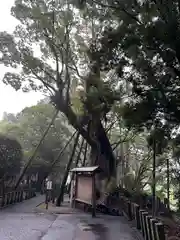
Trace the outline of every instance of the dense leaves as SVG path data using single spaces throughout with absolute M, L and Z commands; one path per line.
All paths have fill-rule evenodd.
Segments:
M 23 160 L 21 163 L 22 168 L 33 153 L 34 149 L 38 144 L 43 135 L 43 134 L 51 120 L 52 116 L 54 113 L 54 107 L 49 104 L 40 103 L 40 104 L 25 109 L 21 112 L 16 115 L 10 114 L 4 114 L 5 118 L 0 124 L 0 129 L 3 134 L 11 138 L 15 138 L 21 143 L 24 154 Z M 51 164 L 56 158 L 59 152 L 63 147 L 68 139 L 71 135 L 72 128 L 68 127 L 67 123 L 63 116 L 59 115 L 54 122 L 51 127 L 47 135 L 41 145 L 29 169 L 35 172 L 42 170 L 40 172 L 47 171 Z M 57 163 L 56 170 L 61 172 L 65 167 L 69 152 L 71 148 L 71 144 L 66 150 Z M 12 124 L 12 118 L 15 121 Z
M 166 8 L 164 3 L 155 1 L 125 1 L 127 2 L 119 1 L 113 2 L 108 0 L 106 5 L 105 1 L 96 2 L 100 7 L 107 10 L 114 18 L 115 27 L 111 24 L 111 20 L 108 21 L 108 26 L 99 41 L 101 46 L 98 51 L 99 55 L 99 59 L 103 59 L 101 66 L 106 62 L 106 68 L 117 71 L 119 77 L 131 85 L 132 97 L 128 97 L 128 103 L 125 103 L 123 115 L 129 125 L 149 126 L 154 125 L 154 120 L 159 117 L 165 121 L 171 129 L 178 125 L 180 116 L 179 109 L 179 43 L 179 21 L 180 17 L 179 12 L 179 1 L 168 1 L 168 5 Z
M 19 173 L 21 164 L 23 157 L 22 147 L 21 146 L 17 140 L 6 137 L 7 136 L 0 135 L 0 174 L 1 178 L 5 177 L 9 177 L 14 176 Z
M 117 142 L 111 147 L 103 126 L 109 126 L 115 115 L 124 126 L 121 130 L 120 136 L 127 132 L 131 137 L 135 133 L 145 131 L 150 148 L 140 154 L 137 146 L 128 150 L 137 154 L 133 168 L 128 167 L 126 172 L 136 170 L 131 182 L 135 179 L 138 184 L 134 188 L 142 187 L 144 183 L 140 177 L 142 169 L 147 169 L 148 173 L 152 170 L 150 163 L 154 142 L 156 154 L 162 154 L 165 148 L 176 141 L 167 142 L 174 138 L 173 131 L 179 127 L 180 115 L 179 100 L 180 78 L 179 29 L 179 1 L 136 1 L 132 0 L 124 1 L 59 1 L 61 2 L 44 0 L 26 1 L 16 0 L 11 14 L 20 21 L 13 34 L 0 33 L 1 45 L 0 43 L 1 61 L 4 65 L 13 67 L 15 70 L 5 74 L 3 81 L 16 89 L 40 91 L 50 94 L 52 102 L 60 111 L 64 113 L 70 122 L 88 142 L 91 146 L 100 152 L 108 161 L 108 170 L 114 174 L 115 160 L 111 150 L 118 142 L 116 131 L 118 126 L 109 136 L 112 141 Z M 42 117 L 35 109 L 26 109 L 18 117 L 25 128 L 29 129 L 29 140 L 23 146 L 28 150 L 31 143 L 36 145 L 47 118 Z M 49 150 L 58 145 L 57 139 L 62 137 L 54 132 L 49 141 L 45 142 L 39 155 L 40 159 L 54 158 L 54 154 Z M 25 120 L 28 115 L 32 124 L 29 128 L 29 122 Z M 62 126 L 58 123 L 55 131 Z M 42 110 L 43 106 L 39 107 L 38 112 Z M 121 148 L 116 148 L 117 152 L 121 150 Z M 138 158 L 142 160 L 137 164 Z M 36 114 L 38 119 L 34 120 Z

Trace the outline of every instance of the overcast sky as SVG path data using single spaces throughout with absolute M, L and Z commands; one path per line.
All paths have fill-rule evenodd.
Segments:
M 0 63 L 0 118 L 2 118 L 2 116 L 3 112 L 7 112 L 16 113 L 22 110 L 24 107 L 34 105 L 43 97 L 40 93 L 33 93 L 35 92 L 28 93 L 24 93 L 19 91 L 17 92 L 11 87 L 6 85 L 2 83 L 2 79 L 5 72 L 6 72 L 6 68 L 2 65 Z M 0 0 L 0 31 L 3 31 L 12 32 L 15 27 L 17 23 L 16 19 L 13 18 L 10 13 L 11 6 L 13 5 L 14 1 L 15 0 Z

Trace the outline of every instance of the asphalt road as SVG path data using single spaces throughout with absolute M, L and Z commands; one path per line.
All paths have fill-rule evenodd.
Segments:
M 65 214 L 57 215 L 53 214 L 41 213 L 37 212 L 35 208 L 38 204 L 44 200 L 44 196 L 38 196 L 38 197 L 31 199 L 7 208 L 1 211 L 0 212 L 0 240 L 112 240 L 134 240 L 133 235 L 134 234 L 132 230 L 124 219 L 123 217 L 114 217 L 102 215 L 92 219 L 90 215 L 82 213 L 76 214 Z

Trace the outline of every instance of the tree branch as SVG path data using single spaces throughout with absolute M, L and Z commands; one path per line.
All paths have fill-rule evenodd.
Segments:
M 113 148 L 113 152 L 121 143 L 127 142 L 134 139 L 136 136 L 135 134 L 133 136 L 129 137 L 128 139 L 126 138 L 128 135 L 129 131 L 123 140 L 121 139 L 118 142 L 115 142 L 115 143 L 111 144 L 111 146 L 114 146 Z M 115 146 L 114 145 L 115 145 Z
M 64 85 L 64 84 L 61 78 L 62 70 L 61 73 L 59 71 L 59 59 L 58 55 L 54 46 L 54 42 L 53 41 L 49 36 L 47 31 L 48 30 L 44 28 L 45 34 L 44 32 L 44 36 L 45 36 L 47 41 L 49 44 L 51 50 L 54 55 L 56 63 L 56 83 L 58 88 L 61 93 Z M 62 68 L 63 70 L 63 60 L 62 62 Z M 63 55 L 62 54 L 61 60 L 63 59 Z
M 122 6 L 118 6 L 106 4 L 101 3 L 97 1 L 93 0 L 93 2 L 102 7 L 110 8 L 116 10 L 122 11 L 123 12 L 128 16 L 136 21 L 137 23 L 142 24 L 142 22 L 135 16 L 130 13 L 124 8 Z
M 56 89 L 51 85 L 47 82 L 45 82 L 43 78 L 42 78 L 36 73 L 31 69 L 31 71 L 35 77 L 43 83 L 48 90 L 50 89 L 54 91 L 55 93 L 56 91 Z

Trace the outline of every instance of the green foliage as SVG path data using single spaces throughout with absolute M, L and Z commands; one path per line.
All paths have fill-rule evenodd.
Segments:
M 24 153 L 24 159 L 21 165 L 24 165 L 32 154 L 34 149 L 39 142 L 51 119 L 54 112 L 54 107 L 51 105 L 42 103 L 35 106 L 29 107 L 24 109 L 23 111 L 16 115 L 16 123 L 2 121 L 0 125 L 1 132 L 5 135 L 18 139 L 22 146 Z M 54 123 L 51 127 L 45 139 L 40 147 L 36 156 L 32 164 L 31 168 L 41 169 L 42 171 L 43 168 L 47 170 L 49 166 L 54 160 L 71 134 L 71 128 L 68 127 L 67 123 L 62 115 L 59 115 L 56 119 Z M 65 166 L 67 157 L 71 147 L 71 144 L 67 149 L 63 155 L 60 160 L 60 168 L 57 169 L 57 171 Z
M 1 134 L 0 137 L 0 178 L 12 176 L 14 176 L 19 173 L 22 159 L 23 159 L 23 155 L 22 148 L 18 141 L 14 139 L 9 138 Z
M 166 148 L 168 144 L 168 140 L 170 139 L 169 132 L 168 130 L 167 132 L 166 126 L 163 126 L 162 124 L 162 126 L 158 128 L 157 126 L 154 130 L 152 130 L 150 134 L 147 138 L 147 142 L 149 146 L 149 148 L 150 146 L 152 150 L 156 152 L 156 154 L 162 154 L 162 151 Z
M 112 70 L 117 71 L 119 81 L 128 82 L 131 86 L 131 93 L 128 97 L 121 112 L 128 126 L 132 126 L 140 130 L 145 127 L 149 129 L 154 125 L 154 121 L 159 118 L 159 113 L 167 124 L 170 131 L 179 124 L 180 117 L 179 106 L 180 101 L 179 86 L 179 80 L 180 76 L 179 69 L 180 60 L 179 49 L 179 21 L 180 17 L 179 12 L 179 1 L 168 1 L 166 8 L 164 2 L 160 3 L 156 1 L 130 1 L 132 0 L 118 2 L 106 1 L 97 1 L 100 9 L 94 17 L 102 27 L 101 37 L 98 39 L 100 47 L 93 54 L 100 62 L 100 66 L 102 70 L 106 69 L 106 71 Z M 106 17 L 100 23 L 100 16 L 102 17 L 106 10 Z M 90 2 L 86 0 L 88 8 Z M 111 14 L 111 19 L 107 17 Z
M 71 124 L 80 130 L 89 141 L 89 137 L 76 115 L 93 115 L 97 121 L 104 119 L 106 114 L 112 115 L 112 108 L 125 125 L 126 130 L 150 131 L 154 127 L 156 131 L 151 133 L 148 140 L 150 148 L 155 138 L 157 146 L 157 153 L 162 153 L 163 149 L 167 146 L 167 142 L 171 137 L 172 130 L 179 125 L 180 115 L 179 109 L 180 97 L 179 92 L 180 62 L 179 48 L 179 1 L 168 1 L 168 7 L 156 1 L 101 1 L 97 2 L 91 1 L 74 1 L 70 3 L 62 1 L 53 3 L 45 0 L 25 1 L 16 0 L 15 5 L 12 9 L 12 15 L 22 23 L 17 26 L 12 35 L 4 32 L 0 34 L 1 41 L 0 48 L 1 56 L 0 63 L 20 70 L 6 73 L 3 80 L 7 84 L 9 84 L 17 90 L 21 88 L 25 91 L 38 90 L 51 94 L 53 103 L 67 116 Z M 39 106 L 38 113 L 34 108 L 26 110 L 17 117 L 23 123 L 19 128 L 28 129 L 28 139 L 23 145 L 26 151 L 36 145 L 49 119 L 40 114 L 44 106 Z M 86 86 L 84 99 L 81 103 L 73 90 L 80 80 Z M 44 143 L 44 151 L 55 145 L 61 145 L 55 141 L 63 136 L 51 132 L 51 140 Z M 16 132 L 19 127 L 19 123 L 17 128 L 12 128 L 10 132 Z M 87 75 L 87 64 L 90 70 Z M 84 19 L 80 16 L 82 10 Z M 21 138 L 21 132 L 17 136 Z M 35 114 L 38 116 L 35 121 Z M 53 113 L 48 110 L 50 115 Z M 93 36 L 89 35 L 91 31 Z

